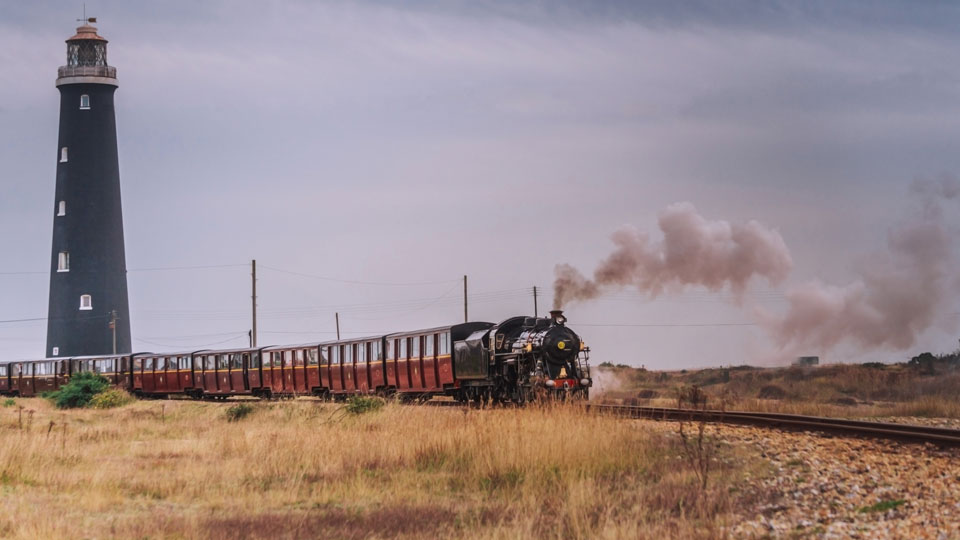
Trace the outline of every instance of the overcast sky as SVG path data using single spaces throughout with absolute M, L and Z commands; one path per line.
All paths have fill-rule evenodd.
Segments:
M 354 1 L 167 1 L 161 2 L 87 1 L 87 14 L 97 17 L 119 80 L 116 102 L 134 349 L 175 350 L 245 344 L 249 321 L 249 259 L 258 259 L 261 345 L 330 339 L 336 310 L 348 336 L 454 323 L 462 318 L 460 276 L 470 274 L 471 319 L 496 321 L 533 310 L 532 285 L 543 289 L 541 312 L 549 307 L 554 265 L 567 262 L 588 273 L 611 248 L 609 234 L 626 223 L 655 233 L 657 213 L 671 202 L 690 201 L 707 219 L 756 220 L 781 232 L 796 265 L 787 285 L 817 279 L 842 285 L 852 278 L 857 257 L 883 247 L 886 230 L 904 213 L 907 188 L 914 178 L 960 173 L 960 6 L 945 2 L 844 2 Z M 80 14 L 79 2 L 1 0 L 0 16 L 0 321 L 46 317 L 56 166 L 59 95 L 53 83 Z M 568 317 L 593 349 L 593 359 L 662 368 L 768 362 L 771 345 L 749 312 L 729 303 L 728 295 L 694 290 L 651 301 L 628 291 L 568 309 Z M 809 351 L 835 361 L 898 360 L 957 347 L 956 320 L 948 315 L 908 351 Z M 46 322 L 0 323 L 0 356 L 5 359 L 43 355 Z M 750 298 L 771 310 L 783 306 L 781 291 L 759 282 Z M 147 270 L 196 265 L 220 268 Z

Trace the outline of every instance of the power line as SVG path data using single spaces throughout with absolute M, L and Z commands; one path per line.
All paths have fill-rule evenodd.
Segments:
M 184 270 L 207 269 L 225 268 L 247 266 L 244 264 L 218 264 L 216 265 L 201 265 L 179 266 L 157 267 L 134 268 L 125 270 L 127 273 L 136 272 L 169 271 L 167 270 Z M 0 272 L 0 275 L 47 275 L 51 273 L 50 271 L 15 271 L 11 272 Z
M 741 327 L 758 326 L 757 323 L 685 323 L 663 324 L 659 323 L 645 324 L 601 324 L 579 323 L 572 323 L 573 326 L 592 327 L 650 327 L 654 328 L 663 327 Z
M 162 347 L 174 347 L 203 348 L 222 344 L 248 336 L 245 330 L 244 332 L 235 333 L 234 336 L 224 340 L 203 344 L 170 344 L 160 343 L 145 339 L 139 338 L 134 338 L 134 340 Z
M 452 281 L 460 282 L 460 279 L 450 280 L 431 281 L 421 282 L 380 282 L 351 280 L 336 278 L 281 269 L 269 266 L 261 265 L 262 268 L 276 272 L 326 281 L 363 285 L 394 286 L 416 286 L 442 284 L 449 283 Z

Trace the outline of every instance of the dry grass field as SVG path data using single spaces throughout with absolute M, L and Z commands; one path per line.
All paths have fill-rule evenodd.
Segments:
M 828 365 L 812 367 L 768 368 L 739 367 L 661 372 L 625 367 L 600 367 L 595 370 L 607 390 L 597 397 L 614 401 L 661 406 L 677 406 L 677 389 L 697 385 L 708 397 L 708 407 L 717 408 L 844 417 L 897 417 L 960 418 L 960 370 L 951 365 L 927 366 L 923 368 L 907 364 L 884 365 L 869 364 L 865 365 Z
M 254 402 L 248 416 L 230 422 L 226 410 L 235 405 L 184 401 L 141 401 L 116 409 L 58 411 L 42 399 L 22 399 L 0 409 L 0 538 L 372 538 L 717 538 L 736 522 L 738 511 L 754 504 L 743 477 L 764 475 L 763 464 L 721 444 L 707 488 L 702 489 L 682 450 L 676 433 L 630 421 L 587 414 L 576 407 L 477 410 L 389 404 L 381 410 L 353 416 L 339 405 L 306 400 L 266 403 Z

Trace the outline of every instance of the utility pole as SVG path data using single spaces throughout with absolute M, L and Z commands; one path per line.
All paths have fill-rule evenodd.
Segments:
M 464 311 L 464 323 L 468 322 L 468 280 L 467 275 L 463 275 L 463 289 Z
M 251 340 L 250 338 L 252 348 L 257 348 L 257 293 L 256 286 L 257 282 L 256 273 L 256 260 L 254 259 L 251 264 L 252 272 L 252 327 L 250 332 Z
M 337 311 L 335 314 L 336 328 L 336 333 L 337 339 L 339 342 L 340 338 L 340 329 L 339 318 L 339 314 Z
M 538 317 L 538 293 L 537 286 L 534 286 L 533 288 L 534 310 L 535 318 Z
M 109 324 L 112 334 L 112 345 L 113 355 L 117 355 L 117 339 L 116 324 L 118 319 L 116 310 L 111 310 L 111 319 Z

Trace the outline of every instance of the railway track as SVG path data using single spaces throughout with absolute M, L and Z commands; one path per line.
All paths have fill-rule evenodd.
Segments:
M 860 437 L 884 439 L 910 443 L 928 443 L 940 446 L 960 447 L 960 430 L 936 427 L 811 416 L 777 413 L 707 410 L 600 404 L 587 404 L 588 410 L 601 413 L 637 418 L 678 421 L 680 420 L 743 425 L 794 431 L 814 431 L 847 437 Z

